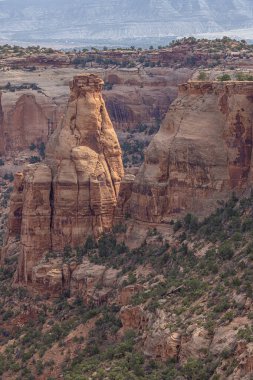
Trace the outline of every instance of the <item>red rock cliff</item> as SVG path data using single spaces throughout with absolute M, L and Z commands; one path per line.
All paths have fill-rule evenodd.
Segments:
M 253 140 L 252 135 L 253 113 L 253 82 L 248 82 L 190 82 L 179 87 L 179 96 L 172 105 L 158 133 L 152 141 L 145 155 L 145 161 L 131 186 L 131 196 L 126 197 L 123 185 L 120 200 L 120 207 L 131 213 L 132 217 L 138 220 L 160 223 L 178 215 L 191 212 L 201 217 L 208 214 L 217 207 L 217 200 L 226 199 L 234 191 L 240 194 L 249 188 L 252 182 L 252 148 Z
M 45 96 L 41 95 L 23 94 L 14 103 L 8 104 L 3 104 L 4 117 L 2 117 L 2 125 L 0 122 L 0 132 L 3 137 L 0 148 L 0 152 L 7 154 L 27 149 L 31 144 L 35 144 L 43 142 L 46 143 L 52 131 L 56 126 L 61 114 L 56 107 L 56 104 L 49 102 Z

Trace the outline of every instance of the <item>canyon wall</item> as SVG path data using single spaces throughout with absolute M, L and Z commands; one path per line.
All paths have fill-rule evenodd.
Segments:
M 9 218 L 9 239 L 14 235 L 20 234 L 21 246 L 21 252 L 19 260 L 17 281 L 31 282 L 33 269 L 43 257 L 46 251 L 63 251 L 66 246 L 76 247 L 83 244 L 89 235 L 100 236 L 103 232 L 111 229 L 121 180 L 124 174 L 119 143 L 106 109 L 101 93 L 103 81 L 95 75 L 91 74 L 75 76 L 71 86 L 71 91 L 65 118 L 52 136 L 48 144 L 45 163 L 29 165 L 23 173 L 16 174 L 15 187 L 11 200 L 11 210 Z
M 159 223 L 167 221 L 174 217 L 190 212 L 202 217 L 207 215 L 217 207 L 217 201 L 226 199 L 234 192 L 241 194 L 250 188 L 252 181 L 252 150 L 253 140 L 252 135 L 253 113 L 253 82 L 189 82 L 179 86 L 179 96 L 172 104 L 159 132 L 152 141 L 145 154 L 145 161 L 135 179 L 122 184 L 119 206 L 120 213 L 128 213 L 136 220 Z
M 116 130 L 120 130 L 133 127 L 142 124 L 156 125 L 164 118 L 171 103 L 177 97 L 178 91 L 177 87 L 181 83 L 183 83 L 189 79 L 193 73 L 191 69 L 184 68 L 176 70 L 168 68 L 142 68 L 129 70 L 125 69 L 106 71 L 103 78 L 106 83 L 112 84 L 112 89 L 108 91 L 104 90 L 104 95 L 108 111 Z
M 17 96 L 2 107 L 2 123 L 0 123 L 0 131 L 2 138 L 2 143 L 0 146 L 0 154 L 6 155 L 26 149 L 32 144 L 38 144 L 42 142 L 46 143 L 51 134 L 56 127 L 61 115 L 60 111 L 51 99 L 47 99 L 44 95 L 39 94 L 35 95 L 30 93 L 24 93 L 17 97 Z M 4 94 L 2 98 L 7 98 L 6 94 Z M 10 97 L 8 94 L 8 101 Z
M 0 87 L 4 88 L 2 96 L 2 110 L 0 118 L 0 155 L 7 156 L 14 152 L 21 152 L 26 149 L 32 144 L 38 144 L 47 142 L 51 134 L 60 122 L 65 112 L 68 99 L 68 83 L 76 73 L 74 68 L 57 69 L 47 68 L 47 70 L 39 69 L 33 72 L 28 72 L 20 70 L 9 70 L 2 72 L 0 80 Z M 108 112 L 116 130 L 130 129 L 140 124 L 156 125 L 165 115 L 170 104 L 177 97 L 177 85 L 189 79 L 192 74 L 192 70 L 186 69 L 153 68 L 139 69 L 112 69 L 102 70 L 98 68 L 91 68 L 92 72 L 98 73 L 109 87 L 104 89 L 103 94 Z M 10 87 L 6 88 L 9 82 Z

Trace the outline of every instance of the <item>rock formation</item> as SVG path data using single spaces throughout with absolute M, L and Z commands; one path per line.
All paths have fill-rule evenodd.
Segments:
M 69 263 L 62 264 L 62 260 L 59 258 L 56 259 L 42 262 L 32 268 L 32 282 L 34 286 L 42 291 L 58 295 L 64 291 L 69 291 L 71 296 L 81 298 L 86 305 L 95 306 L 100 306 L 108 301 L 108 299 L 114 292 L 118 284 L 118 270 L 106 267 L 102 265 L 97 265 L 90 262 L 85 258 L 79 266 L 74 260 Z
M 123 176 L 123 167 L 121 157 L 121 150 L 101 94 L 103 81 L 95 75 L 88 74 L 76 76 L 71 84 L 71 93 L 65 117 L 62 123 L 50 139 L 47 150 L 45 163 L 41 164 L 29 165 L 22 174 L 17 174 L 15 182 L 15 189 L 12 197 L 9 230 L 10 237 L 20 231 L 22 248 L 18 268 L 18 280 L 27 282 L 32 281 L 33 269 L 44 256 L 45 252 L 50 250 L 61 251 L 67 246 L 75 247 L 83 244 L 88 235 L 93 235 L 97 237 L 111 228 L 121 180 Z
M 178 215 L 190 212 L 202 217 L 208 214 L 217 207 L 217 201 L 227 199 L 233 191 L 241 195 L 247 189 L 252 181 L 252 149 L 253 139 L 252 135 L 253 113 L 253 82 L 189 82 L 179 87 L 179 96 L 173 103 L 158 133 L 152 141 L 146 152 L 145 161 L 134 180 L 130 185 L 129 180 L 123 185 L 119 204 L 121 211 L 130 213 L 132 217 L 138 220 L 158 223 L 165 222 Z
M 177 96 L 177 88 L 179 83 L 183 83 L 189 79 L 192 75 L 192 71 L 188 69 L 176 69 L 162 68 L 150 68 L 130 70 L 124 69 L 114 69 L 105 72 L 104 81 L 113 85 L 112 89 L 108 91 L 104 91 L 104 97 L 108 111 L 114 126 L 118 130 L 130 129 L 140 124 L 156 125 L 163 119 L 167 112 L 168 108 L 171 103 Z
M 38 144 L 42 142 L 46 143 L 51 134 L 55 128 L 60 117 L 60 115 L 54 103 L 49 103 L 45 97 L 41 95 L 36 97 L 32 94 L 23 94 L 18 98 L 14 104 L 8 104 L 3 107 L 2 124 L 0 119 L 0 133 L 2 137 L 2 141 L 0 147 L 0 154 L 7 154 L 27 149 L 32 144 Z
M 139 333 L 143 333 L 151 324 L 151 314 L 146 312 L 143 308 L 142 306 L 123 306 L 120 311 L 119 316 L 120 319 L 122 323 L 123 328 L 122 326 L 123 331 L 134 330 L 138 331 Z

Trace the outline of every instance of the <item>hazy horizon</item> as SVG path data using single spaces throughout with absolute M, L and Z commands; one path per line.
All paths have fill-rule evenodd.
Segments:
M 175 38 L 190 36 L 215 38 L 225 35 L 236 38 L 242 38 L 253 41 L 253 4 L 251 0 L 162 0 L 158 1 L 150 0 L 48 0 L 0 0 L 0 42 L 5 43 L 46 45 L 55 46 L 101 46 L 105 45 L 112 46 L 129 46 L 133 44 L 140 46 L 152 44 L 165 44 Z

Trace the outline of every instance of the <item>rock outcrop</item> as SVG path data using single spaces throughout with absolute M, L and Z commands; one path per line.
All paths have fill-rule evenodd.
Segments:
M 2 137 L 2 140 L 0 144 L 0 154 L 12 154 L 15 152 L 21 151 L 28 148 L 32 144 L 38 144 L 42 142 L 46 143 L 52 133 L 56 128 L 57 122 L 59 121 L 61 113 L 57 109 L 56 104 L 49 102 L 46 97 L 40 94 L 36 96 L 32 94 L 28 93 L 22 95 L 16 100 L 14 104 L 4 104 L 2 112 L 2 123 L 0 119 L 0 133 Z
M 179 96 L 172 105 L 159 131 L 150 144 L 145 155 L 145 161 L 132 184 L 125 187 L 127 196 L 123 187 L 121 194 L 120 209 L 130 214 L 135 219 L 143 221 L 159 223 L 164 222 L 178 215 L 190 212 L 202 217 L 207 215 L 217 207 L 217 201 L 227 199 L 233 191 L 241 195 L 249 188 L 252 181 L 252 151 L 253 139 L 252 135 L 253 113 L 253 82 L 190 82 L 179 87 Z M 129 198 L 129 189 L 131 189 L 131 195 Z
M 52 295 L 59 295 L 64 291 L 68 292 L 73 297 L 77 297 L 83 300 L 86 305 L 93 306 L 100 306 L 108 301 L 108 300 L 116 290 L 118 283 L 118 278 L 119 270 L 108 268 L 102 265 L 98 265 L 91 263 L 88 259 L 84 259 L 82 263 L 78 264 L 74 260 L 68 263 L 63 264 L 60 257 L 56 259 L 43 260 L 37 265 L 33 267 L 32 274 L 32 282 L 35 288 L 48 293 Z
M 131 329 L 134 330 L 138 331 L 138 333 L 143 333 L 151 324 L 151 314 L 145 311 L 142 306 L 123 306 L 120 311 L 119 316 L 122 323 L 123 328 L 122 326 L 123 331 L 127 331 Z
M 22 249 L 19 261 L 17 281 L 32 282 L 34 268 L 44 256 L 46 251 L 62 251 L 65 246 L 76 247 L 83 244 L 88 235 L 98 236 L 111 229 L 123 170 L 120 147 L 101 94 L 103 81 L 95 75 L 88 74 L 76 76 L 71 84 L 71 93 L 65 117 L 62 123 L 50 139 L 47 150 L 45 163 L 29 165 L 22 174 L 17 174 L 11 205 L 11 213 L 9 221 L 9 234 L 20 232 Z

